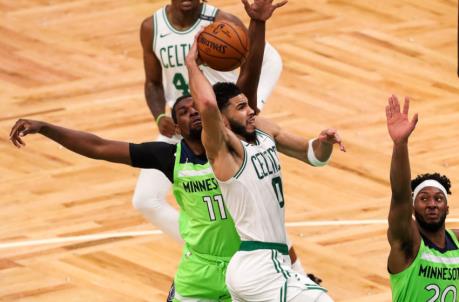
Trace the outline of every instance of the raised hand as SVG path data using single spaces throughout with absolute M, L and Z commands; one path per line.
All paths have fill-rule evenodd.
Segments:
M 251 19 L 261 21 L 263 22 L 269 19 L 277 8 L 281 7 L 287 3 L 287 0 L 284 0 L 276 4 L 272 4 L 273 0 L 254 0 L 252 4 L 249 3 L 248 0 L 241 0 L 247 13 Z
M 43 126 L 43 122 L 31 120 L 23 119 L 19 119 L 12 128 L 10 132 L 10 139 L 13 144 L 17 147 L 20 148 L 25 145 L 25 142 L 21 138 L 29 134 L 38 133 Z
M 418 115 L 416 112 L 410 122 L 408 119 L 409 105 L 409 98 L 405 96 L 405 100 L 402 113 L 398 99 L 394 94 L 388 100 L 388 104 L 386 107 L 386 113 L 387 125 L 389 133 L 394 143 L 406 143 L 410 135 L 414 129 L 418 121 Z
M 158 129 L 161 134 L 170 138 L 175 135 L 175 124 L 172 119 L 172 118 L 167 116 L 163 116 L 160 120 L 157 126 L 158 126 Z
M 339 134 L 338 134 L 336 129 L 335 129 L 329 128 L 331 129 L 326 129 L 322 131 L 319 135 L 318 140 L 322 143 L 327 143 L 331 145 L 336 144 L 338 144 L 341 151 L 345 152 L 346 150 L 342 141 Z

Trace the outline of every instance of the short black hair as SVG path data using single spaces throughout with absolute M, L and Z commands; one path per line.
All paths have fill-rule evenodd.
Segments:
M 448 177 L 447 177 L 436 172 L 432 173 L 430 173 L 422 174 L 418 175 L 415 179 L 411 180 L 411 187 L 412 191 L 421 183 L 426 180 L 430 179 L 438 181 L 445 189 L 448 195 L 452 194 L 451 193 L 450 189 L 451 187 L 451 183 Z
M 236 84 L 229 82 L 219 82 L 213 85 L 213 90 L 216 96 L 216 98 L 219 110 L 221 111 L 228 105 L 229 99 L 230 99 L 242 93 L 240 89 Z
M 172 118 L 175 124 L 176 122 L 177 124 L 177 117 L 175 109 L 178 104 L 179 103 L 183 100 L 191 97 L 191 95 L 189 94 L 185 94 L 176 99 L 176 100 L 172 108 L 171 112 Z

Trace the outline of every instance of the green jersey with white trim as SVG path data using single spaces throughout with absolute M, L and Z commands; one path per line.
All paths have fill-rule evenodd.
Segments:
M 235 228 L 233 220 L 226 208 L 220 188 L 208 161 L 204 163 L 198 163 L 189 152 L 183 152 L 184 148 L 187 148 L 183 140 L 177 144 L 176 158 L 174 168 L 174 172 L 173 193 L 181 209 L 180 214 L 180 232 L 182 237 L 188 246 L 193 250 L 200 253 L 214 256 L 231 257 L 238 249 L 240 244 L 240 240 Z
M 182 31 L 174 28 L 167 18 L 166 7 L 164 7 L 155 12 L 153 16 L 153 25 L 154 29 L 153 38 L 153 51 L 161 64 L 162 70 L 162 79 L 165 97 L 168 106 L 172 107 L 178 97 L 190 93 L 189 88 L 188 72 L 185 65 L 185 58 L 193 42 L 195 37 L 201 28 L 213 23 L 215 17 L 219 9 L 202 2 L 202 10 L 199 18 L 189 29 Z M 212 84 L 219 82 L 237 82 L 238 70 L 227 72 L 220 72 L 204 66 L 200 66 L 206 76 Z
M 392 291 L 392 302 L 458 302 L 459 274 L 459 243 L 456 236 L 451 230 L 447 230 L 457 249 L 450 249 L 444 252 L 426 245 L 423 238 L 417 255 L 413 262 L 403 271 L 399 273 L 390 275 L 390 279 Z

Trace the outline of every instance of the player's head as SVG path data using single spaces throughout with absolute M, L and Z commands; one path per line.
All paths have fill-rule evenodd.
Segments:
M 191 12 L 199 9 L 201 1 L 202 0 L 171 0 L 171 5 L 173 8 L 183 12 Z M 205 1 L 204 1 L 202 2 L 207 2 Z
M 236 84 L 227 82 L 220 82 L 213 85 L 213 89 L 216 96 L 217 103 L 226 125 L 235 133 L 243 137 L 246 141 L 251 142 L 255 140 L 255 114 L 254 110 L 250 108 L 247 98 L 241 91 Z
M 201 138 L 202 127 L 201 120 L 199 113 L 194 106 L 194 102 L 191 95 L 185 95 L 178 98 L 174 104 L 172 110 L 172 119 L 176 125 L 176 129 L 177 133 L 181 135 L 186 139 L 200 140 Z
M 411 187 L 413 194 L 413 204 L 415 217 L 418 224 L 424 229 L 432 232 L 444 227 L 446 216 L 448 215 L 449 209 L 447 201 L 447 194 L 451 194 L 450 190 L 451 184 L 449 179 L 445 176 L 438 173 L 428 173 L 419 175 L 411 181 Z

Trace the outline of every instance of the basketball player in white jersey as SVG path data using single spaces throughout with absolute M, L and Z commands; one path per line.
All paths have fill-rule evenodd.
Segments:
M 198 67 L 197 47 L 194 43 L 186 59 L 190 82 L 190 90 L 202 120 L 202 140 L 209 161 L 221 188 L 226 205 L 233 218 L 242 242 L 240 249 L 232 258 L 227 269 L 226 280 L 233 301 L 312 301 L 327 302 L 332 301 L 324 289 L 302 274 L 294 272 L 290 266 L 284 220 L 284 202 L 280 164 L 277 154 L 277 147 L 282 153 L 303 161 L 313 166 L 321 166 L 326 164 L 332 152 L 334 144 L 339 144 L 341 150 L 346 151 L 335 129 L 327 129 L 321 132 L 317 139 L 308 140 L 289 133 L 273 123 L 256 115 L 249 105 L 249 99 L 257 96 L 251 95 L 245 96 L 234 83 L 218 83 L 212 86 Z
M 144 64 L 146 76 L 145 87 L 145 96 L 150 110 L 156 121 L 160 134 L 157 140 L 170 143 L 177 143 L 179 138 L 175 134 L 175 126 L 171 118 L 165 114 L 166 106 L 171 108 L 177 98 L 189 92 L 188 81 L 188 73 L 184 64 L 186 55 L 193 42 L 194 37 L 201 28 L 215 21 L 227 20 L 245 28 L 244 24 L 236 16 L 222 11 L 200 0 L 172 0 L 170 4 L 160 9 L 143 21 L 140 34 L 143 50 Z M 138 179 L 133 198 L 133 205 L 138 210 L 152 223 L 179 242 L 182 242 L 178 229 L 178 211 L 167 203 L 166 196 L 171 187 L 171 183 L 160 171 L 152 169 L 142 169 Z M 256 103 L 257 110 L 261 110 L 272 91 L 280 75 L 282 68 L 282 62 L 279 54 L 270 44 L 266 43 L 263 60 L 260 81 L 258 87 Z M 237 82 L 238 77 L 238 71 L 226 72 L 219 72 L 207 67 L 201 66 L 207 78 L 213 83 L 221 81 Z M 292 247 L 289 254 L 295 260 L 293 264 L 294 269 L 300 272 L 304 272 L 299 259 L 298 260 Z
M 166 104 L 170 109 L 177 98 L 189 92 L 188 75 L 185 65 L 185 57 L 193 41 L 194 37 L 201 28 L 215 21 L 222 20 L 227 20 L 245 28 L 244 24 L 235 16 L 220 10 L 200 0 L 171 0 L 170 4 L 160 9 L 143 21 L 140 32 L 146 77 L 145 84 L 145 95 L 147 103 L 159 129 L 160 134 L 157 140 L 172 143 L 178 143 L 178 138 L 174 136 L 175 127 L 171 118 L 166 115 Z M 170 181 L 158 170 L 147 169 L 141 170 L 133 198 L 133 204 L 147 219 L 176 240 L 182 242 L 178 229 L 178 212 L 166 202 L 166 196 L 171 187 Z M 281 58 L 273 46 L 267 45 L 264 52 L 263 67 L 258 93 L 258 110 L 262 108 L 278 79 L 282 68 Z M 226 81 L 236 82 L 238 75 L 238 71 L 228 72 L 219 72 L 203 66 L 204 72 L 211 82 Z

